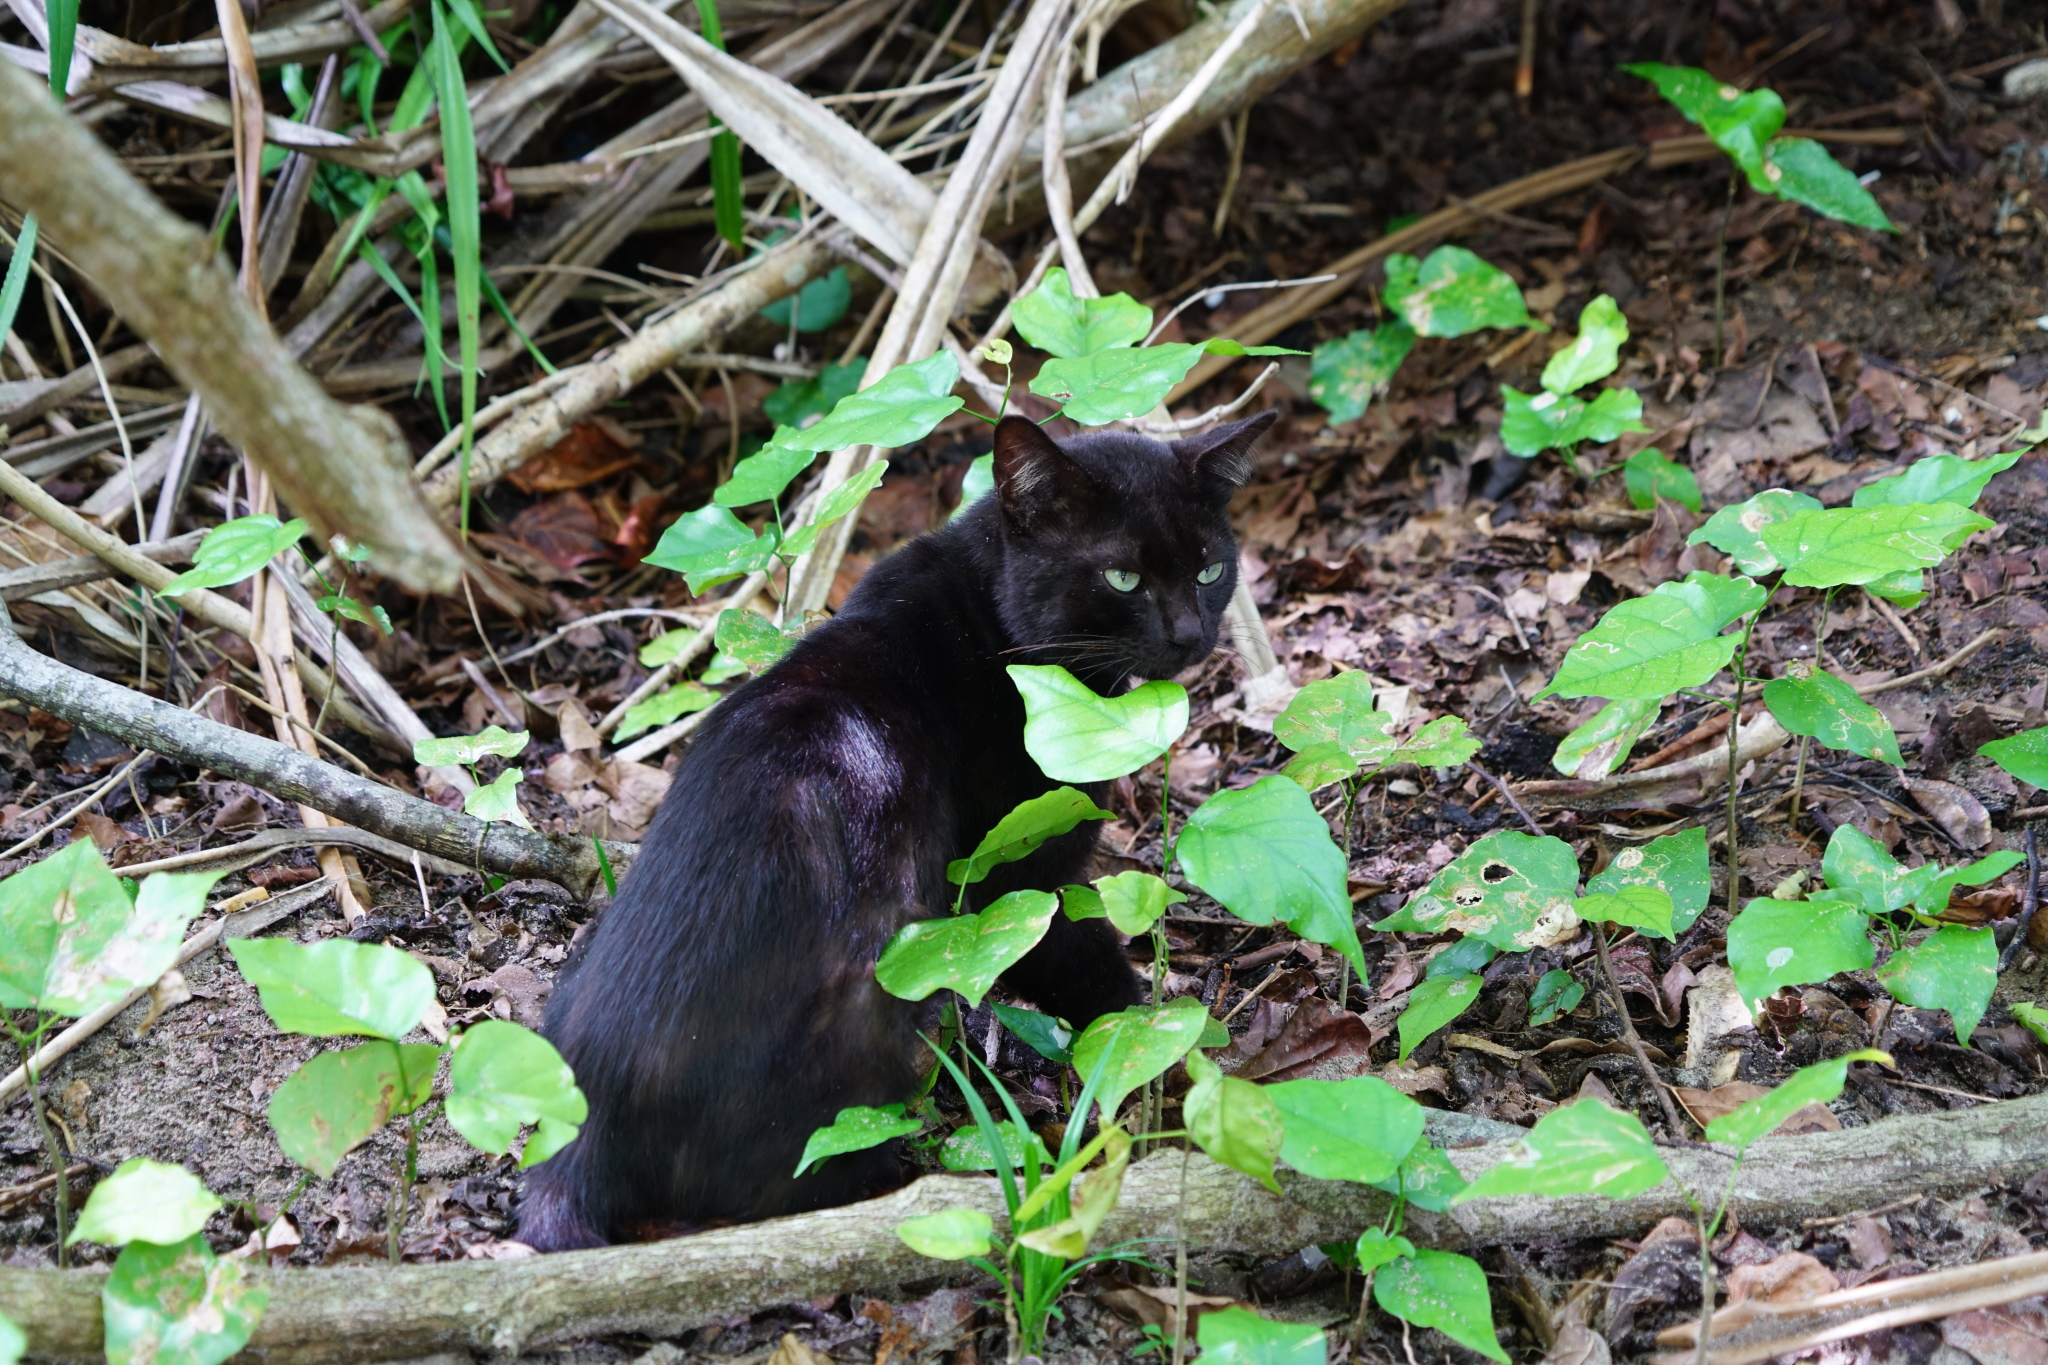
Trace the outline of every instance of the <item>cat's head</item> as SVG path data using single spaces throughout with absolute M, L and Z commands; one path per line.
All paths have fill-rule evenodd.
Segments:
M 1096 432 L 1056 441 L 1027 419 L 1011 416 L 996 428 L 993 465 L 1004 547 L 998 606 L 1022 661 L 1062 664 L 1101 691 L 1129 677 L 1168 678 L 1205 659 L 1216 647 L 1222 615 L 1238 580 L 1237 548 L 1226 515 L 1227 503 L 1254 471 L 1251 447 L 1277 417 L 1271 410 L 1200 436 L 1169 443 L 1128 432 Z

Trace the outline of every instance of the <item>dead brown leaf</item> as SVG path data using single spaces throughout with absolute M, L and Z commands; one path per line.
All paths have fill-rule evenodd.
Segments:
M 1801 1252 L 1786 1252 L 1763 1264 L 1736 1267 L 1726 1276 L 1727 1306 L 1732 1306 L 1747 1300 L 1769 1303 L 1786 1303 L 1813 1298 L 1840 1289 L 1840 1282 L 1834 1272 L 1811 1255 Z

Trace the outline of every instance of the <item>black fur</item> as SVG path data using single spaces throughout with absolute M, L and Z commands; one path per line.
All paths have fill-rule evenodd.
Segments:
M 997 494 L 871 569 L 838 614 L 714 710 L 690 748 L 620 893 L 554 991 L 545 1027 L 591 1102 L 577 1140 L 529 1176 L 519 1236 L 544 1251 L 598 1245 L 846 1203 L 894 1188 L 907 1174 L 895 1145 L 831 1159 L 803 1180 L 791 1176 L 808 1135 L 848 1106 L 902 1102 L 918 1083 L 917 1007 L 888 996 L 873 979 L 879 952 L 906 922 L 948 912 L 954 896 L 943 871 L 1018 803 L 1055 787 L 1022 748 L 1023 710 L 1006 663 L 1061 663 L 1104 692 L 1134 677 L 1170 677 L 1209 655 L 1236 579 L 1236 551 L 1223 509 L 1250 472 L 1249 447 L 1273 420 L 1266 414 L 1173 446 L 1128 433 L 1095 433 L 1057 444 L 1025 419 L 1007 418 L 994 433 Z M 1007 987 L 1078 1026 L 1139 1001 L 1138 983 L 1105 922 L 1055 919 L 1045 940 L 1003 979 Z M 1086 876 L 1098 826 L 1090 822 L 969 889 L 971 910 L 1017 888 L 1051 888 Z M 1137 590 L 1118 592 L 1103 571 L 1138 572 Z M 1222 574 L 1206 586 L 1196 576 L 1219 562 Z

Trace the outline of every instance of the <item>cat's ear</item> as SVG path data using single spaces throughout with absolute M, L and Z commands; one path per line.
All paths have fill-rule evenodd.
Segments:
M 1014 414 L 1001 420 L 994 434 L 993 469 L 996 488 L 1003 511 L 1014 525 L 1029 530 L 1065 519 L 1092 501 L 1098 490 L 1093 478 L 1035 423 Z
M 1277 420 L 1277 409 L 1269 409 L 1241 421 L 1215 429 L 1200 436 L 1173 442 L 1172 449 L 1201 494 L 1219 503 L 1226 503 L 1235 492 L 1249 482 L 1256 466 L 1250 448 Z

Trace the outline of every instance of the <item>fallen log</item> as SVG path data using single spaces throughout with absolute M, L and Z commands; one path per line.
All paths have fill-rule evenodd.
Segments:
M 347 824 L 459 865 L 515 879 L 533 877 L 554 881 L 581 897 L 591 896 L 602 883 L 603 869 L 593 842 L 546 835 L 504 822 L 483 821 L 353 774 L 272 740 L 219 723 L 70 667 L 32 650 L 16 633 L 4 605 L 0 605 L 0 694 L 34 704 L 50 714 L 133 746 L 207 768 L 329 815 Z M 622 873 L 638 845 L 612 845 L 605 849 L 616 874 Z
M 934 1174 L 892 1195 L 864 1203 L 664 1242 L 507 1260 L 383 1268 L 269 1271 L 270 1305 L 249 1346 L 249 1358 L 271 1365 L 326 1365 L 474 1351 L 507 1356 L 608 1332 L 670 1337 L 705 1322 L 823 1295 L 932 1278 L 959 1267 L 913 1254 L 892 1232 L 905 1219 L 964 1204 L 986 1209 L 1002 1227 L 1002 1205 L 992 1178 Z M 1745 1226 L 1766 1225 L 1890 1204 L 1906 1193 L 1957 1194 L 2029 1174 L 2048 1164 L 2048 1095 L 1965 1110 L 1895 1119 L 1841 1131 L 1762 1139 L 1749 1150 L 1732 1207 Z M 1443 1215 L 1410 1209 L 1403 1231 L 1420 1246 L 1446 1248 L 1501 1244 L 1541 1238 L 1626 1236 L 1688 1211 L 1687 1192 L 1711 1205 L 1719 1200 L 1732 1158 L 1723 1148 L 1664 1148 L 1674 1180 L 1630 1199 L 1510 1197 L 1475 1200 Z M 1283 1195 L 1196 1154 L 1188 1163 L 1185 1227 L 1194 1246 L 1279 1255 L 1316 1243 L 1350 1240 L 1385 1218 L 1390 1197 L 1368 1187 L 1282 1173 Z M 0 1308 L 26 1332 L 33 1360 L 97 1359 L 101 1346 L 100 1276 L 91 1273 L 0 1268 Z M 1181 1188 L 1182 1156 L 1164 1151 L 1134 1165 L 1097 1244 L 1173 1236 Z M 1505 1159 L 1518 1147 L 1509 1126 L 1452 1114 L 1431 1114 L 1429 1135 L 1443 1144 L 1489 1138 L 1448 1152 L 1467 1178 Z

